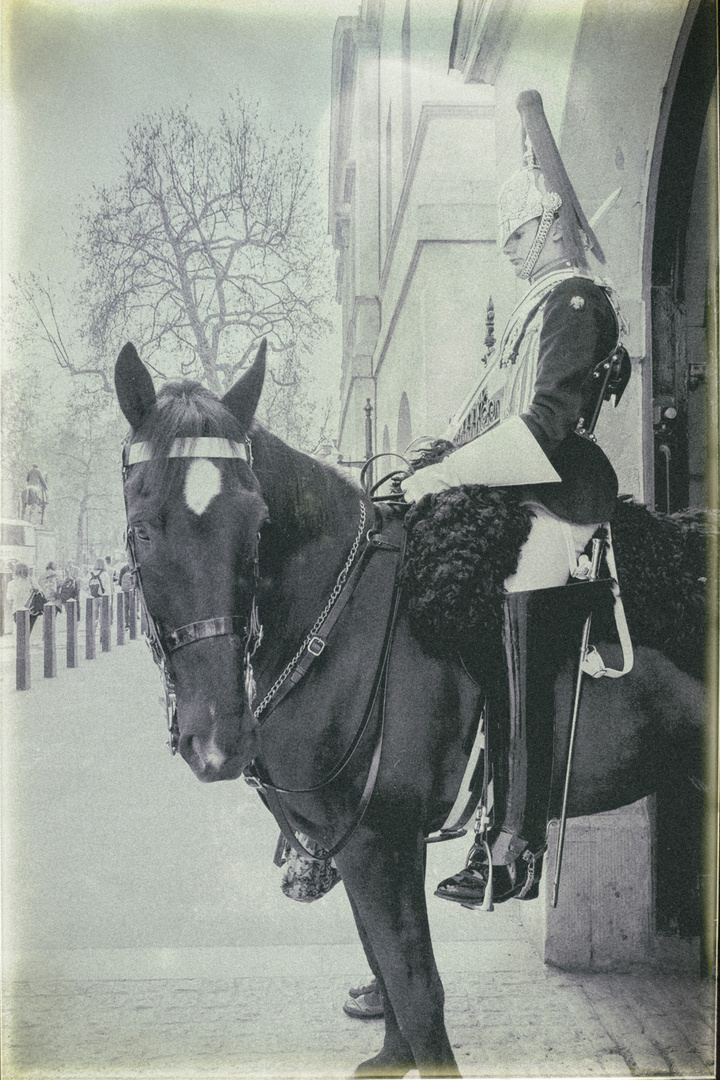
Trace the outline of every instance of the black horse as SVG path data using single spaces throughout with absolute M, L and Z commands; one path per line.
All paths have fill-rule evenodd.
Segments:
M 157 653 L 178 706 L 173 736 L 184 759 L 201 781 L 230 780 L 252 770 L 282 827 L 304 833 L 335 855 L 370 966 L 378 979 L 385 1006 L 385 1043 L 377 1056 L 359 1066 L 357 1075 L 400 1076 L 416 1066 L 423 1076 L 459 1076 L 444 1024 L 444 994 L 430 939 L 424 883 L 424 838 L 441 826 L 456 797 L 484 694 L 457 658 L 440 659 L 418 638 L 393 587 L 397 558 L 392 529 L 368 557 L 367 531 L 377 528 L 372 504 L 357 487 L 331 468 L 288 447 L 253 420 L 264 380 L 264 347 L 249 370 L 221 400 L 194 382 L 167 383 L 158 395 L 132 344 L 127 344 L 116 364 L 116 388 L 132 433 L 125 448 L 124 484 L 130 549 L 136 563 Z M 703 687 L 656 650 L 638 647 L 633 673 L 618 681 L 590 680 L 583 699 L 569 802 L 570 816 L 606 811 L 637 800 L 654 790 L 664 748 L 679 732 L 701 728 Z M 558 712 L 558 741 L 565 739 L 570 708 Z M 327 640 L 323 632 L 344 606 Z M 356 574 L 351 593 L 342 584 Z

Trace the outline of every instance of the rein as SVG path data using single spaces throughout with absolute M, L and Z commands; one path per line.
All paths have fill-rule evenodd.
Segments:
M 365 531 L 366 513 L 364 502 L 360 500 L 360 522 L 358 531 L 345 564 L 339 575 L 325 607 L 296 653 L 283 670 L 254 712 L 256 719 L 272 705 L 273 709 L 307 671 L 314 659 L 324 651 L 327 636 L 349 599 L 358 575 L 359 563 L 349 581 L 348 576 Z M 369 531 L 366 539 L 370 545 L 372 535 Z M 286 683 L 289 676 L 291 680 L 290 686 Z M 369 547 L 365 547 L 363 557 L 367 552 Z M 336 603 L 342 598 L 342 604 Z
M 345 847 L 361 824 L 373 794 L 378 775 L 384 739 L 385 711 L 390 659 L 401 598 L 400 577 L 396 569 L 389 615 L 387 620 L 379 662 L 377 666 L 369 699 L 360 724 L 348 748 L 340 761 L 323 780 L 309 788 L 299 789 L 282 788 L 271 783 L 267 777 L 261 777 L 256 762 L 253 767 L 254 775 L 245 775 L 246 782 L 259 789 L 261 796 L 276 819 L 285 838 L 299 855 L 317 862 L 332 858 Z M 278 794 L 310 794 L 323 789 L 340 776 L 350 763 L 377 708 L 378 723 L 371 761 L 361 797 L 348 825 L 339 839 L 328 849 L 313 853 L 300 841 L 281 804 Z M 403 527 L 400 546 L 389 543 L 382 537 L 375 550 L 389 550 L 399 553 L 398 567 L 402 564 L 407 533 Z

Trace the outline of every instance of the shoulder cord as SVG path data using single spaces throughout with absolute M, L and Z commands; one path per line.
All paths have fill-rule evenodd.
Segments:
M 509 318 L 499 344 L 498 351 L 499 365 L 503 367 L 510 363 L 515 363 L 520 344 L 530 322 L 556 286 L 574 276 L 578 276 L 577 269 L 571 268 L 554 272 L 542 278 L 528 290 L 511 314 Z M 520 317 L 520 313 L 530 304 L 517 332 L 518 338 L 514 341 L 507 360 L 503 359 L 504 350 L 508 347 Z

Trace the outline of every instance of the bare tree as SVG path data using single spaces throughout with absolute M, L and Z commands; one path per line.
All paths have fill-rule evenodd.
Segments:
M 2 516 L 17 518 L 21 517 L 21 495 L 26 483 L 26 475 L 32 464 L 37 464 L 43 473 L 47 472 L 50 455 L 46 440 L 49 430 L 46 407 L 47 401 L 37 380 L 27 376 L 19 378 L 18 373 L 6 366 L 2 370 L 1 383 L 2 413 L 0 427 L 0 458 L 2 462 Z
M 85 342 L 90 354 L 107 354 L 109 344 L 131 337 L 163 375 L 171 356 L 182 373 L 196 376 L 217 393 L 229 388 L 264 335 L 286 369 L 326 331 L 328 324 L 322 313 L 330 293 L 325 230 L 314 193 L 314 178 L 300 131 L 281 136 L 263 130 L 257 113 L 235 96 L 215 127 L 203 129 L 186 109 L 145 117 L 129 134 L 123 179 L 114 187 L 96 190 L 94 201 L 84 215 L 76 250 L 88 270 L 83 299 L 90 313 Z
M 58 536 L 58 550 L 67 553 L 73 552 L 74 561 L 81 567 L 85 556 L 91 560 L 101 554 L 108 554 L 121 546 L 125 519 L 120 480 L 120 445 L 127 425 L 118 417 L 109 397 L 79 393 L 75 397 L 59 420 L 54 434 L 53 465 L 48 474 L 48 484 L 52 484 L 53 520 Z
M 32 353 L 42 359 L 49 359 L 73 376 L 93 376 L 90 386 L 104 391 L 109 394 L 113 392 L 112 371 L 109 362 L 109 354 L 98 341 L 99 333 L 90 331 L 94 321 L 86 316 L 84 323 L 82 306 L 76 298 L 72 303 L 66 300 L 66 288 L 46 275 L 31 273 L 24 276 L 11 278 L 16 291 L 8 304 L 8 324 L 12 329 L 7 338 L 13 341 L 19 353 Z
M 59 558 L 81 563 L 86 541 L 95 555 L 99 548 L 120 547 L 124 521 L 124 512 L 120 479 L 120 447 L 127 427 L 109 395 L 92 391 L 82 384 L 73 386 L 74 393 L 67 394 L 67 378 L 58 373 L 55 381 L 47 370 L 37 372 L 30 363 L 2 371 L 2 450 L 3 516 L 20 517 L 20 498 L 31 464 L 37 464 L 48 483 L 49 501 L 44 524 L 55 533 Z M 86 526 L 89 518 L 91 527 L 88 536 Z

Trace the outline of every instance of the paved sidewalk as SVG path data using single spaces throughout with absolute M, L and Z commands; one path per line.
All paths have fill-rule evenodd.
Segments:
M 6 1018 L 5 1078 L 198 1078 L 309 1078 L 350 1076 L 357 1063 L 378 1051 L 382 1040 L 382 1021 L 353 1021 L 340 1010 L 348 985 L 366 978 L 366 970 L 354 947 L 334 951 L 338 970 L 318 976 L 317 956 L 308 948 L 305 963 L 295 954 L 283 974 L 249 977 L 28 981 L 14 984 L 6 996 Z M 688 977 L 649 975 L 575 975 L 547 969 L 512 940 L 473 947 L 478 970 L 457 972 L 441 943 L 438 952 L 447 995 L 447 1027 L 464 1077 L 662 1076 L 713 1077 L 713 986 Z M 354 974 L 341 972 L 351 954 L 355 960 Z
M 346 1077 L 382 1044 L 382 1021 L 354 1021 L 341 1012 L 348 986 L 367 979 L 367 970 L 341 885 L 314 905 L 295 904 L 283 897 L 271 858 L 278 829 L 251 790 L 242 784 L 199 785 L 184 763 L 166 752 L 158 679 L 145 644 L 137 641 L 47 681 L 40 672 L 28 693 L 15 693 L 11 651 L 5 638 L 0 653 L 5 682 L 3 822 L 4 1043 L 3 1076 L 8 1080 L 291 1078 Z M 430 898 L 430 919 L 446 996 L 447 1025 L 464 1077 L 557 1076 L 712 1077 L 714 1046 L 714 982 L 657 968 L 623 974 L 569 974 L 544 966 L 523 923 L 529 905 L 507 903 L 488 916 Z M 462 840 L 429 849 L 428 890 L 462 861 L 467 845 Z

